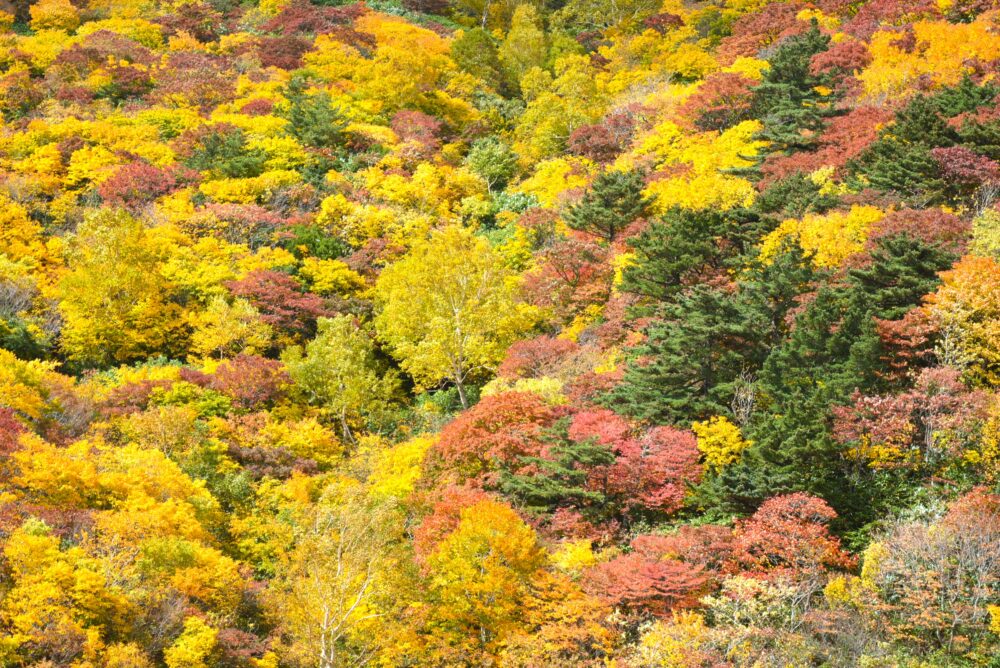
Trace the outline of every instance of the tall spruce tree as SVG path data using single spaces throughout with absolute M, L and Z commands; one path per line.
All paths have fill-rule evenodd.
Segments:
M 659 424 L 688 424 L 693 421 L 728 413 L 734 387 L 746 366 L 758 364 L 761 351 L 756 342 L 761 323 L 737 298 L 726 290 L 700 284 L 681 293 L 675 301 L 662 304 L 652 322 L 646 327 L 646 341 L 635 349 L 636 354 L 627 366 L 623 382 L 604 398 L 606 403 L 621 413 Z
M 835 94 L 824 95 L 819 91 L 830 82 L 826 75 L 813 75 L 810 70 L 811 57 L 827 50 L 831 39 L 820 31 L 815 19 L 809 30 L 783 41 L 769 61 L 770 66 L 760 84 L 754 88 L 751 104 L 753 116 L 759 119 L 764 126 L 758 135 L 759 139 L 770 142 L 770 151 L 785 153 L 806 150 L 814 147 L 818 135 L 825 127 L 826 119 L 835 113 Z

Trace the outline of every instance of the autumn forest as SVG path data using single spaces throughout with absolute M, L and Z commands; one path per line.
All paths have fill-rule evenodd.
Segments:
M 0 668 L 586 668 L 1000 668 L 1000 0 L 15 0 L 0 7 Z

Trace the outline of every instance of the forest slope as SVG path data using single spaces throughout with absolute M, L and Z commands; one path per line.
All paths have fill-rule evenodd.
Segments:
M 0 20 L 0 667 L 287 668 L 358 666 L 1000 666 L 1000 3 L 995 0 L 714 0 L 379 0 L 351 5 L 319 0 L 43 0 Z

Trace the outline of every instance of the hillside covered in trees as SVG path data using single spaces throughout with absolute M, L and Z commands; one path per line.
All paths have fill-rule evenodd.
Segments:
M 368 0 L 43 0 L 5 4 L 0 30 L 0 666 L 14 668 L 666 667 L 1000 667 L 1000 3 L 996 0 Z

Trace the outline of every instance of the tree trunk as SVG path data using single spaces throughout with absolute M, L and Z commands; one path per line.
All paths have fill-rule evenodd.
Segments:
M 468 407 L 468 403 L 463 382 L 456 378 L 455 382 L 458 393 L 463 410 L 467 410 L 469 406 Z

